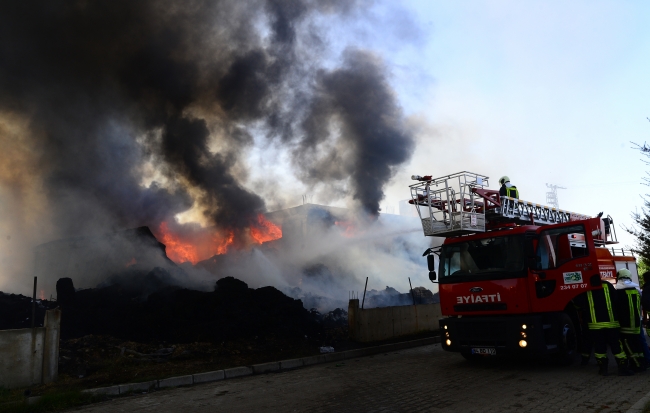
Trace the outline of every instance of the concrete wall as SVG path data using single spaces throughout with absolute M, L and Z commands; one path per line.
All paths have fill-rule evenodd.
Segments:
M 439 324 L 438 320 L 442 317 L 440 304 L 432 304 L 399 306 L 365 309 L 359 309 L 359 299 L 354 299 L 349 302 L 348 320 L 349 324 L 349 334 L 351 339 L 361 342 L 379 341 L 426 331 L 435 331 L 439 329 Z
M 31 329 L 0 330 L 0 387 L 10 388 L 25 387 L 33 384 L 48 383 L 56 379 L 58 372 L 58 360 L 60 321 L 61 313 L 59 309 L 46 311 L 45 326 Z
M 28 329 L 6 330 L 0 331 L 0 375 L 0 386 L 7 388 L 14 388 L 27 386 L 41 382 L 43 359 L 43 347 L 45 332 L 45 327 L 38 327 L 40 328 Z
M 58 379 L 58 366 L 59 354 L 60 332 L 61 310 L 57 308 L 46 312 L 44 325 L 45 331 L 43 350 L 42 377 L 42 383 L 46 384 Z

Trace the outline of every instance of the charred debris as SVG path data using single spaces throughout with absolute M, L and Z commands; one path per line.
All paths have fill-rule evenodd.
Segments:
M 318 335 L 322 329 L 320 321 L 303 307 L 301 302 L 286 296 L 274 287 L 249 288 L 246 283 L 231 277 L 222 278 L 216 282 L 214 291 L 209 292 L 192 290 L 171 285 L 164 285 L 165 271 L 157 267 L 144 277 L 161 283 L 161 287 L 142 300 L 142 290 L 131 285 L 113 284 L 107 287 L 77 291 L 69 302 L 60 302 L 66 315 L 62 322 L 62 337 L 69 338 L 102 334 L 139 342 L 219 342 L 244 338 L 279 336 L 290 338 L 301 338 Z
M 39 286 L 47 291 L 56 290 L 57 302 L 38 299 L 36 325 L 41 325 L 45 309 L 59 305 L 64 310 L 61 335 L 64 339 L 104 334 L 128 340 L 184 342 L 207 341 L 213 342 L 274 334 L 289 337 L 314 337 L 327 328 L 347 328 L 346 301 L 318 295 L 297 287 L 280 290 L 270 286 L 252 289 L 243 281 L 229 276 L 215 281 L 224 265 L 234 265 L 237 253 L 219 254 L 194 266 L 215 277 L 200 280 L 189 276 L 187 264 L 177 265 L 167 257 L 166 246 L 157 239 L 147 226 L 100 236 L 59 240 L 38 246 L 36 250 Z M 388 285 L 384 291 L 368 290 L 365 308 L 434 303 L 439 302 L 437 295 L 420 286 L 403 294 Z M 27 327 L 31 320 L 31 298 L 0 293 L 0 329 Z M 304 269 L 303 287 L 315 283 L 336 284 L 336 277 L 324 264 L 315 264 Z M 285 220 L 286 228 L 291 229 L 290 221 Z M 313 220 L 319 225 L 323 219 Z
M 250 288 L 243 281 L 230 277 L 219 279 L 214 285 L 213 291 L 198 291 L 166 283 L 172 276 L 159 266 L 146 273 L 129 270 L 115 277 L 116 283 L 95 288 L 76 290 L 70 277 L 59 279 L 57 283 L 57 301 L 37 300 L 37 325 L 42 325 L 45 310 L 59 306 L 63 311 L 61 330 L 60 373 L 76 378 L 113 382 L 133 379 L 132 375 L 144 369 L 152 374 L 177 374 L 187 369 L 194 371 L 211 366 L 217 368 L 312 354 L 321 346 L 330 345 L 342 348 L 337 340 L 347 340 L 347 312 L 341 308 L 325 314 L 305 309 L 301 301 L 290 297 L 273 287 Z M 0 293 L 0 329 L 27 328 L 31 323 L 31 297 Z M 119 377 L 112 377 L 118 371 L 110 368 L 113 363 L 120 363 Z M 141 281 L 127 283 L 123 281 L 129 278 Z

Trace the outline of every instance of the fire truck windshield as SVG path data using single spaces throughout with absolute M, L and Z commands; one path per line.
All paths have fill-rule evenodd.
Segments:
M 524 265 L 524 239 L 522 235 L 506 236 L 487 238 L 444 245 L 441 251 L 439 269 L 440 278 L 439 282 L 458 282 L 483 279 L 513 278 L 523 275 Z

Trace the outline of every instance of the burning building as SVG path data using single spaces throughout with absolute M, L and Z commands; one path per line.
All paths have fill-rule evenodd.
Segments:
M 429 246 L 429 241 L 419 236 L 420 224 L 417 218 L 386 214 L 381 214 L 374 220 L 349 209 L 311 204 L 304 205 L 268 213 L 266 217 L 282 229 L 282 237 L 254 248 L 230 254 L 214 256 L 196 265 L 217 276 L 232 276 L 243 280 L 252 285 L 267 283 L 281 289 L 289 295 L 302 300 L 307 308 L 316 308 L 322 311 L 345 306 L 349 291 L 363 289 L 365 278 L 369 277 L 371 286 L 392 285 L 404 291 L 409 291 L 408 277 L 421 285 L 428 284 L 426 265 L 420 254 Z
M 365 277 L 369 277 L 371 286 L 391 285 L 408 291 L 408 277 L 421 284 L 426 281 L 426 269 L 420 253 L 430 245 L 420 236 L 418 219 L 382 213 L 377 219 L 367 219 L 348 209 L 311 204 L 304 205 L 276 211 L 260 216 L 252 227 L 245 232 L 247 243 L 234 244 L 232 236 L 224 235 L 218 228 L 208 227 L 184 236 L 158 230 L 158 237 L 146 227 L 101 236 L 66 239 L 40 245 L 36 250 L 36 271 L 43 289 L 49 294 L 53 292 L 54 283 L 60 278 L 70 277 L 78 288 L 91 288 L 119 283 L 139 286 L 145 295 L 164 285 L 174 285 L 206 291 L 213 289 L 215 280 L 230 276 L 244 281 L 255 288 L 269 285 L 280 289 L 292 297 L 302 299 L 306 308 L 316 308 L 323 311 L 345 306 L 348 291 L 362 289 Z

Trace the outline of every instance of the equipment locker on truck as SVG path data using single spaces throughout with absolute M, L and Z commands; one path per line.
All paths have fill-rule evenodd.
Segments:
M 634 257 L 629 251 L 609 249 L 609 245 L 618 243 L 611 216 L 592 217 L 500 195 L 498 190 L 489 190 L 487 176 L 465 171 L 434 179 L 430 176 L 412 176 L 418 183 L 411 185 L 411 204 L 416 206 L 426 236 L 445 237 L 442 245 L 425 251 L 429 266 L 431 280 L 438 283 L 442 314 L 446 317 L 441 319 L 442 345 L 445 350 L 459 352 L 467 359 L 496 355 L 550 356 L 561 363 L 570 363 L 578 352 L 582 326 L 573 299 L 588 290 L 602 288 L 602 282 L 615 282 L 616 270 L 628 267 L 635 282 L 639 281 Z M 439 258 L 436 272 L 435 255 Z

